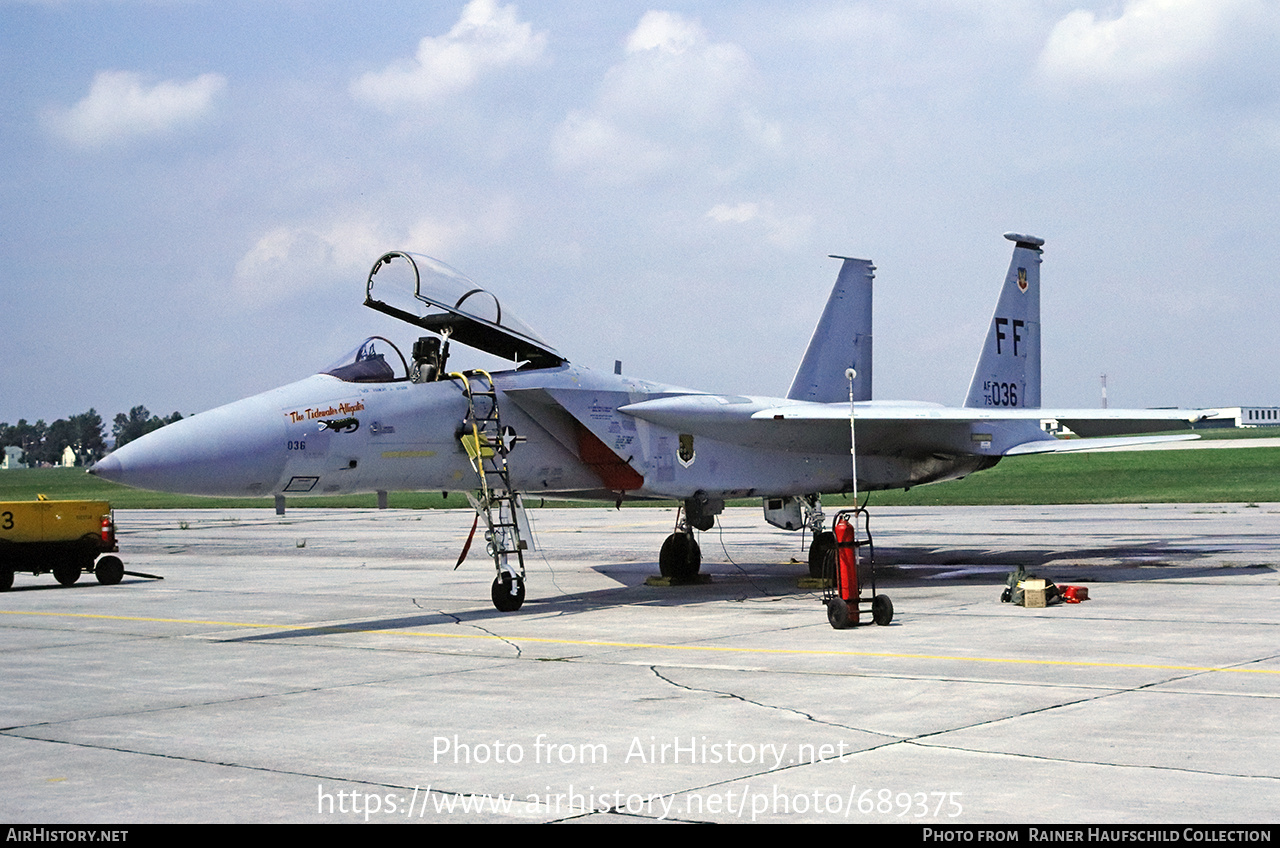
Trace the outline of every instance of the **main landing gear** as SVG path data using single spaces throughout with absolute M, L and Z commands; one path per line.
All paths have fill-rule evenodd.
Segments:
M 663 577 L 681 581 L 690 581 L 696 579 L 700 571 L 701 557 L 700 547 L 693 537 L 692 530 L 686 526 L 683 530 L 679 528 L 663 542 L 660 550 L 659 559 L 660 572 Z
M 839 512 L 833 526 L 832 545 L 824 554 L 824 574 L 828 582 L 823 596 L 829 622 L 834 629 L 845 629 L 858 626 L 861 612 L 869 612 L 874 623 L 878 625 L 889 625 L 893 617 L 893 605 L 888 596 L 876 594 L 875 583 L 874 548 L 869 530 L 869 515 L 864 507 Z M 870 592 L 864 600 L 862 588 L 869 581 Z
M 812 534 L 812 539 L 808 552 L 808 565 L 810 577 L 820 579 L 824 576 L 825 561 L 829 552 L 834 550 L 836 542 L 833 532 L 824 530 L 825 518 L 820 495 L 816 493 L 804 496 L 801 502 L 804 517 L 803 521 Z M 796 529 L 789 526 L 785 529 Z
M 810 577 L 817 578 L 824 578 L 827 557 L 836 549 L 836 538 L 834 533 L 830 531 L 819 531 L 814 534 L 808 553 L 808 564 Z
M 706 531 L 714 526 L 715 517 L 724 510 L 724 500 L 710 499 L 700 492 L 693 497 L 685 500 L 683 506 L 677 513 L 675 532 L 665 540 L 660 550 L 659 559 L 660 574 L 664 577 L 679 581 L 695 581 L 700 573 L 701 557 L 700 547 L 692 534 L 694 530 Z

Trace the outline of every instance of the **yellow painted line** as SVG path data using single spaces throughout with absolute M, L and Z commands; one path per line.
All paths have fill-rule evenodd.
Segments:
M 222 627 L 285 630 L 331 630 L 337 633 L 361 633 L 447 639 L 462 639 L 566 645 L 570 646 L 668 650 L 696 652 L 813 656 L 835 656 L 898 659 L 913 659 L 1006 664 L 1204 672 L 1280 674 L 1280 669 L 1223 668 L 1213 667 L 1036 659 L 831 650 L 751 648 L 722 646 L 619 642 L 596 640 L 578 640 L 510 635 L 444 633 L 404 630 L 360 629 L 358 625 L 335 625 L 312 624 L 292 625 L 161 618 L 74 613 L 0 610 L 2 615 L 61 617 L 84 619 L 185 624 Z
M 88 619 L 127 621 L 159 623 L 194 624 L 214 626 L 277 629 L 306 629 L 307 626 L 297 625 L 283 625 L 211 621 L 112 615 L 30 611 L 0 610 L 0 614 L 22 616 L 66 617 Z

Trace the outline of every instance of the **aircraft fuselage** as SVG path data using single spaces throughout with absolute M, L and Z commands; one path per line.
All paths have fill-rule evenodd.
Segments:
M 320 373 L 288 385 L 175 422 L 110 454 L 94 472 L 136 487 L 200 495 L 249 497 L 282 495 L 288 498 L 381 491 L 461 491 L 475 488 L 476 474 L 460 441 L 468 408 L 462 381 L 453 377 L 419 384 L 404 379 L 371 383 L 351 382 Z M 622 407 L 656 399 L 689 396 L 688 390 L 569 366 L 494 373 L 504 428 L 510 431 L 508 465 L 514 487 L 528 496 L 659 498 L 780 496 L 848 491 L 853 487 L 848 439 L 825 450 L 764 449 L 682 432 L 618 410 Z M 889 456 L 859 453 L 859 489 L 901 487 L 959 476 L 994 463 L 994 458 L 966 456 Z M 699 395 L 716 403 L 786 404 L 787 400 Z

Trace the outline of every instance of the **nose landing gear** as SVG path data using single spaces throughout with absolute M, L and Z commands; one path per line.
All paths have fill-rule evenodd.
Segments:
M 519 611 L 525 599 L 525 572 L 523 553 L 531 548 L 532 533 L 521 497 L 512 487 L 505 457 L 520 439 L 503 428 L 499 415 L 498 391 L 489 372 L 477 369 L 466 373 L 450 373 L 450 377 L 460 381 L 468 401 L 468 413 L 458 437 L 477 475 L 479 492 L 467 496 L 477 515 L 484 522 L 487 553 L 492 557 L 497 574 L 491 588 L 491 599 L 496 609 L 503 612 Z
M 494 579 L 491 589 L 491 598 L 496 609 L 502 612 L 511 612 L 518 611 L 522 605 L 525 597 L 525 591 L 524 578 L 503 573 Z

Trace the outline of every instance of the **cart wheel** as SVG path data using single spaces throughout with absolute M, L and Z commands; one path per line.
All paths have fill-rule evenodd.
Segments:
M 53 573 L 57 582 L 64 586 L 70 586 L 75 584 L 83 572 L 83 568 L 78 559 L 56 564 L 53 569 Z
M 890 624 L 892 620 L 894 612 L 893 606 L 889 597 L 885 595 L 875 595 L 872 601 L 872 616 L 875 624 L 883 626 Z
M 827 610 L 829 622 L 833 628 L 838 630 L 847 629 L 854 626 L 856 622 L 850 618 L 850 610 L 848 605 L 842 598 L 836 597 L 827 601 Z
M 4 568 L 0 570 L 0 591 L 7 591 L 13 586 L 14 573 L 11 569 Z
M 94 570 L 98 583 L 105 585 L 114 585 L 120 582 L 124 573 L 122 560 L 115 556 L 104 556 L 98 562 Z

